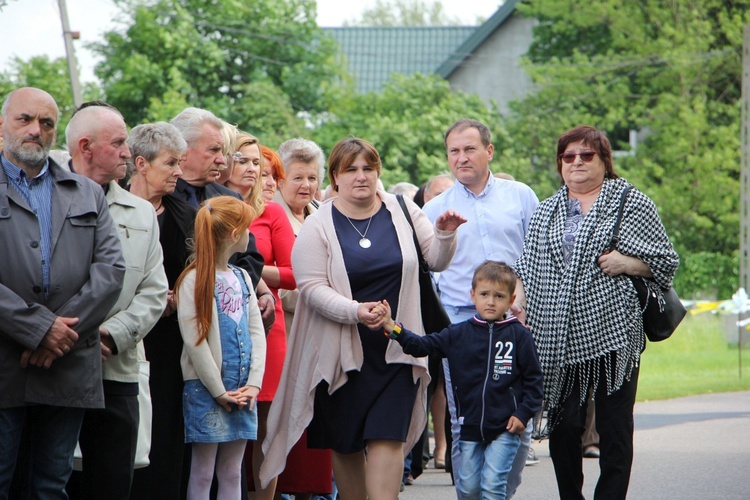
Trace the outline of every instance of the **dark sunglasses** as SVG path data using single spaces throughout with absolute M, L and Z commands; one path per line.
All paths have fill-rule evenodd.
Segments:
M 597 153 L 595 152 L 583 152 L 578 154 L 574 153 L 569 153 L 561 154 L 560 157 L 567 165 L 574 162 L 576 157 L 580 155 L 582 162 L 588 162 L 592 160 Z

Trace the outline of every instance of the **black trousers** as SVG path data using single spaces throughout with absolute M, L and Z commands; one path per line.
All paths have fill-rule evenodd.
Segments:
M 79 439 L 83 460 L 83 472 L 74 472 L 69 482 L 68 491 L 71 499 L 93 500 L 97 499 L 116 500 L 128 500 L 132 483 L 138 431 L 139 411 L 137 395 L 109 394 L 105 391 L 105 409 L 86 410 Z
M 638 377 L 638 368 L 634 368 L 629 381 L 624 381 L 623 385 L 611 395 L 607 395 L 606 382 L 602 376 L 595 391 L 596 428 L 600 437 L 600 476 L 595 489 L 594 498 L 604 500 L 625 499 L 628 489 L 633 457 L 633 439 L 634 425 L 633 412 L 636 394 Z M 560 421 L 550 434 L 549 448 L 555 471 L 560 499 L 565 500 L 583 500 L 582 488 L 583 484 L 583 460 L 582 435 L 585 428 L 588 400 L 581 406 L 579 405 L 580 385 L 576 379 L 570 396 L 562 403 Z M 605 374 L 603 359 L 600 373 Z

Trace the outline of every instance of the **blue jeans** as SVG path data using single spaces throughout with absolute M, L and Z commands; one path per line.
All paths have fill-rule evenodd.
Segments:
M 7 498 L 15 469 L 19 467 L 18 474 L 26 480 L 30 498 L 61 499 L 68 499 L 65 488 L 72 471 L 74 453 L 84 414 L 84 408 L 73 408 L 39 405 L 34 406 L 0 409 L 0 488 L 0 498 Z M 17 462 L 23 439 L 23 446 L 29 451 L 28 460 Z
M 507 498 L 512 498 L 515 494 L 517 489 L 520 485 L 522 480 L 522 475 L 529 453 L 534 425 L 533 419 L 530 419 L 524 432 L 520 437 L 520 444 L 507 479 Z
M 443 363 L 447 401 L 450 415 L 452 444 L 450 452 L 452 465 L 454 471 L 460 470 L 461 464 L 461 452 L 459 448 L 460 425 L 458 423 L 455 412 L 455 404 L 450 375 L 447 359 L 443 359 Z M 526 431 L 521 436 L 521 442 L 507 480 L 507 495 L 510 499 L 515 493 L 522 480 L 522 475 L 530 446 L 533 427 L 533 418 L 528 423 Z M 446 305 L 446 310 L 452 323 L 458 323 L 472 318 L 476 313 L 475 308 L 463 307 L 459 308 Z M 458 491 L 460 479 L 458 474 L 454 474 L 454 483 Z
M 506 500 L 506 493 L 507 479 L 520 444 L 520 436 L 507 432 L 503 432 L 494 440 L 488 443 L 465 441 L 459 441 L 462 462 L 458 474 L 460 479 L 456 486 L 459 500 L 477 500 L 481 499 Z

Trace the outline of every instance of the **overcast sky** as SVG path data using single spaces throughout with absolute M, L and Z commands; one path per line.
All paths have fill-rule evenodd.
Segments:
M 17 56 L 25 60 L 33 56 L 47 54 L 50 58 L 65 57 L 65 51 L 58 5 L 58 0 L 8 0 L 8 4 L 0 13 L 0 48 L 0 71 L 4 71 L 12 57 Z M 91 52 L 86 49 L 86 43 L 101 40 L 103 33 L 116 27 L 118 13 L 112 0 L 66 0 L 71 31 L 80 31 L 81 39 L 75 42 L 75 49 L 83 81 L 94 81 L 93 68 L 97 61 Z M 375 4 L 377 0 L 318 0 L 318 24 L 325 27 L 341 26 L 344 21 L 358 19 L 364 8 Z M 501 0 L 443 0 L 444 7 L 448 15 L 458 18 L 467 25 L 474 24 L 477 17 L 488 18 L 497 10 Z

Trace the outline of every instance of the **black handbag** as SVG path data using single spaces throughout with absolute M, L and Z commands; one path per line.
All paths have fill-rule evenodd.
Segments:
M 661 287 L 663 301 L 659 301 L 659 294 L 649 289 L 644 278 L 636 276 L 629 276 L 638 295 L 642 312 L 644 331 L 649 341 L 654 342 L 662 341 L 670 337 L 685 316 L 687 311 L 672 287 L 666 288 Z M 622 193 L 617 216 L 610 244 L 610 249 L 615 249 L 619 239 L 619 230 L 624 206 L 628 193 L 633 186 L 629 184 Z
M 420 298 L 423 326 L 426 334 L 439 332 L 450 325 L 451 321 L 440 300 L 433 285 L 432 279 L 428 265 L 423 256 L 412 220 L 409 213 L 402 195 L 397 195 L 397 198 L 403 212 L 412 229 L 412 234 L 418 257 L 419 263 L 419 270 L 418 274 L 419 278 Z

